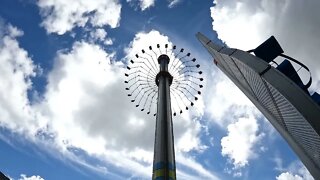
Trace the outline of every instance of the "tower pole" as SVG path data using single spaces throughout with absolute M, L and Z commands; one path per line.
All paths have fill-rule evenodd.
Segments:
M 173 78 L 168 71 L 168 65 L 170 60 L 168 56 L 163 54 L 158 57 L 158 61 L 160 68 L 160 70 L 156 77 L 156 83 L 158 87 L 158 99 L 157 112 L 155 134 L 154 155 L 153 170 L 153 174 L 152 179 L 156 179 L 160 178 L 166 180 L 171 179 L 175 180 L 176 178 L 175 155 L 174 150 L 174 139 L 173 132 L 172 117 L 170 95 L 170 86 L 172 83 Z
M 190 58 L 191 53 L 185 53 L 182 47 L 179 51 L 174 44 L 171 48 L 166 43 L 162 49 L 158 43 L 155 50 L 150 45 L 147 49 L 142 49 L 140 53 L 135 54 L 135 58 L 128 60 L 127 72 L 123 74 L 127 77 L 124 82 L 128 86 L 124 88 L 130 93 L 126 94 L 131 98 L 131 102 L 142 111 L 153 114 L 156 117 L 153 166 L 152 175 L 152 179 L 157 180 L 176 180 L 176 170 L 174 144 L 173 126 L 172 117 L 183 113 L 184 109 L 187 111 L 189 107 L 194 105 L 194 101 L 198 101 L 198 95 L 202 95 L 200 89 L 203 88 L 201 81 L 205 80 L 201 76 L 200 65 L 196 63 L 196 58 Z M 170 57 L 173 57 L 170 62 Z M 174 105 L 171 107 L 171 102 Z M 158 64 L 154 61 L 157 60 Z

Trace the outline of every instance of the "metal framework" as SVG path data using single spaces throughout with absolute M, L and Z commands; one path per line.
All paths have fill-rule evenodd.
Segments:
M 274 57 L 271 56 L 283 53 L 281 47 L 278 52 L 266 52 L 260 53 L 258 47 L 255 52 L 256 56 L 249 53 L 252 51 L 246 52 L 241 50 L 224 47 L 214 43 L 200 32 L 196 36 L 202 44 L 214 58 L 214 62 L 220 70 L 222 70 L 234 83 L 253 103 L 265 116 L 269 121 L 288 143 L 298 156 L 315 179 L 320 179 L 320 114 L 320 107 L 315 100 L 311 97 L 306 89 L 310 84 L 301 84 L 295 74 L 288 76 L 288 62 L 286 60 L 277 67 L 273 67 L 269 63 Z M 280 55 L 282 56 L 290 60 L 290 56 Z M 287 69 L 283 70 L 284 64 Z M 272 58 L 266 61 L 267 57 Z M 257 57 L 259 54 L 261 58 Z
M 153 170 L 152 179 L 176 179 L 176 171 L 174 147 L 174 141 L 172 117 L 182 113 L 190 108 L 187 106 L 193 106 L 201 92 L 203 78 L 201 77 L 202 71 L 199 71 L 200 65 L 196 63 L 196 59 L 190 57 L 191 53 L 185 53 L 183 48 L 179 50 L 175 46 L 169 47 L 166 43 L 162 48 L 158 43 L 155 49 L 151 46 L 146 50 L 142 49 L 140 53 L 135 55 L 135 60 L 131 59 L 125 74 L 127 79 L 124 81 L 127 85 L 126 89 L 129 93 L 128 96 L 132 98 L 131 102 L 136 103 L 136 107 L 139 107 L 141 111 L 147 111 L 147 114 L 153 114 L 156 118 Z

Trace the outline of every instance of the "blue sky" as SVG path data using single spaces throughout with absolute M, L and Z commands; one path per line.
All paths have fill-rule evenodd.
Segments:
M 241 92 L 212 63 L 212 58 L 196 39 L 194 34 L 201 32 L 217 43 L 244 50 L 253 49 L 271 35 L 276 36 L 286 53 L 300 60 L 310 67 L 314 81 L 310 91 L 316 91 L 320 88 L 319 54 L 317 49 L 320 45 L 318 28 L 320 24 L 318 9 L 320 5 L 316 0 L 306 2 L 281 0 L 200 1 L 190 0 L 97 0 L 91 1 L 81 0 L 71 3 L 64 0 L 2 0 L 0 8 L 0 104 L 0 171 L 15 180 L 96 179 L 150 179 L 153 153 L 154 117 L 142 113 L 131 104 L 124 89 L 123 74 L 125 65 L 135 52 L 152 44 L 171 43 L 186 49 L 198 59 L 205 77 L 205 87 L 202 97 L 193 110 L 174 119 L 175 142 L 178 179 L 313 179 L 297 157 L 270 124 Z

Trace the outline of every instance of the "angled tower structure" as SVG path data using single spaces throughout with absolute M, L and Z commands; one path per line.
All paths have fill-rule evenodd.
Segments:
M 231 79 L 236 86 L 244 93 L 263 114 L 288 143 L 315 179 L 320 179 L 320 96 L 316 93 L 310 96 L 308 89 L 312 81 L 311 74 L 309 80 L 305 85 L 302 81 L 292 65 L 294 63 L 309 71 L 307 67 L 298 61 L 288 56 L 284 55 L 280 46 L 273 36 L 255 49 L 247 52 L 237 49 L 228 48 L 214 43 L 199 32 L 196 36 L 202 44 L 208 51 L 212 55 L 214 64 Z M 279 65 L 272 60 L 280 55 L 286 59 Z M 272 66 L 270 62 L 275 63 Z M 251 54 L 252 52 L 256 55 Z

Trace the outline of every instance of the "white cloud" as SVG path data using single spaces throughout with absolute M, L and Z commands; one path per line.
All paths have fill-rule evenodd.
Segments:
M 218 177 L 213 174 L 209 171 L 205 169 L 202 165 L 198 163 L 191 157 L 187 157 L 181 154 L 177 154 L 176 157 L 176 161 L 180 162 L 181 164 L 182 165 L 186 167 L 196 171 L 197 172 L 197 176 L 193 176 L 188 173 L 188 171 L 183 172 L 178 169 L 177 170 L 177 174 L 180 175 L 181 175 L 181 179 L 190 179 L 194 180 L 199 179 L 206 179 L 215 180 L 219 179 Z
M 303 180 L 303 178 L 301 176 L 297 175 L 293 175 L 287 172 L 283 173 L 276 177 L 277 180 Z
M 280 175 L 275 178 L 278 180 L 314 180 L 314 179 L 305 167 L 300 161 L 294 161 L 286 168 L 280 171 L 283 171 Z
M 73 160 L 100 171 L 101 167 L 89 164 L 72 153 L 69 148 L 76 148 L 85 151 L 89 156 L 98 158 L 109 165 L 125 168 L 130 172 L 139 176 L 145 177 L 149 175 L 145 172 L 150 172 L 150 167 L 144 164 L 152 164 L 152 156 L 146 156 L 147 153 L 140 153 L 151 151 L 153 143 L 153 126 L 154 121 L 149 117 L 139 112 L 130 104 L 129 100 L 125 95 L 122 69 L 121 64 L 110 65 L 112 55 L 105 52 L 99 46 L 82 42 L 76 42 L 70 51 L 62 51 L 58 53 L 53 71 L 48 75 L 48 83 L 44 101 L 37 105 L 37 109 L 48 122 L 48 129 L 54 136 L 54 142 L 57 149 L 63 154 Z M 143 122 L 138 124 L 131 124 L 132 121 Z
M 30 103 L 28 99 L 28 91 L 32 89 L 32 85 L 31 78 L 36 75 L 36 67 L 33 63 L 28 54 L 25 50 L 20 47 L 18 42 L 15 38 L 23 34 L 24 33 L 11 25 L 9 25 L 3 28 L 6 31 L 1 38 L 0 43 L 0 74 L 1 72 L 0 81 L 1 81 L 0 88 L 0 112 L 1 116 L 0 121 L 0 125 L 8 127 L 16 132 L 20 132 L 27 131 L 31 134 L 35 134 L 38 127 L 42 127 L 44 123 L 33 120 L 36 119 L 35 115 L 30 107 Z M 30 127 L 28 129 L 24 129 L 24 127 L 28 126 Z
M 228 124 L 232 123 L 236 120 L 235 117 L 240 117 L 250 113 L 251 114 L 257 114 L 258 112 L 254 106 L 248 98 L 226 77 L 219 71 L 211 74 L 208 78 L 213 80 L 207 83 L 208 89 L 204 99 L 206 99 L 206 111 L 210 114 L 211 120 L 218 124 L 218 125 L 225 128 Z
M 319 86 L 320 74 L 320 61 L 316 60 L 320 57 L 320 52 L 316 49 L 320 46 L 320 42 L 318 38 L 313 38 L 320 36 L 320 32 L 318 31 L 320 24 L 319 14 L 320 2 L 316 0 L 304 1 L 274 0 L 242 0 L 238 1 L 226 0 L 218 0 L 214 1 L 216 5 L 211 8 L 211 14 L 213 21 L 213 30 L 217 31 L 218 36 L 221 40 L 225 41 L 228 46 L 245 50 L 253 49 L 259 45 L 265 40 L 272 35 L 275 35 L 285 52 L 287 54 L 306 64 L 311 70 L 315 84 L 312 89 L 317 89 L 314 86 Z
M 258 147 L 260 140 L 264 137 L 264 133 L 259 128 L 258 119 L 262 119 L 262 115 L 245 95 L 224 75 L 219 71 L 215 71 L 211 74 L 207 74 L 207 79 L 210 79 L 207 84 L 208 87 L 204 96 L 205 102 L 205 111 L 209 114 L 211 123 L 213 122 L 223 129 L 228 129 L 228 134 L 221 139 L 221 154 L 229 159 L 228 160 L 234 167 L 225 169 L 227 173 L 237 177 L 242 175 L 242 168 L 248 165 L 251 159 L 256 158 L 263 147 Z
M 187 122 L 184 122 L 189 124 L 185 125 L 187 129 L 186 130 L 178 140 L 179 141 L 175 142 L 176 147 L 176 151 L 188 152 L 192 150 L 197 150 L 201 151 L 205 149 L 206 149 L 206 147 L 202 145 L 201 144 L 201 143 L 198 136 L 201 130 L 201 126 L 199 122 L 195 121 L 196 122 L 185 121 Z M 188 126 L 190 127 L 190 126 L 194 128 L 188 128 Z M 182 126 L 181 125 L 181 124 L 177 124 L 178 125 Z M 175 125 L 176 125 L 176 123 L 174 124 Z
M 225 1 L 215 0 L 216 5 L 211 8 L 211 16 L 213 20 L 213 29 L 218 32 L 218 37 L 222 40 L 226 42 L 230 47 L 243 48 L 244 50 L 251 49 L 255 47 L 264 40 L 264 37 L 261 37 L 261 34 L 265 33 L 267 38 L 269 34 L 269 28 L 265 28 L 268 26 L 267 21 L 269 17 L 263 10 L 263 7 L 260 7 L 260 1 L 245 0 L 237 1 L 231 1 L 229 0 Z
M 90 35 L 92 39 L 96 40 L 100 40 L 100 41 L 105 39 L 107 35 L 107 32 L 102 28 L 97 28 L 99 29 L 95 29 L 95 30 L 90 32 Z
M 127 0 L 127 2 L 132 3 L 132 4 L 138 1 L 139 6 L 142 11 L 143 11 L 155 5 L 155 0 Z
M 228 135 L 221 139 L 222 153 L 223 156 L 227 156 L 232 162 L 235 168 L 240 168 L 248 165 L 248 160 L 249 160 L 257 156 L 253 150 L 254 146 L 260 141 L 264 134 L 258 133 L 258 129 L 259 130 L 257 122 L 251 114 L 247 117 L 241 118 L 233 124 L 228 125 Z
M 296 174 L 288 172 L 284 172 L 280 174 L 280 175 L 275 178 L 278 180 L 314 180 L 314 179 L 310 174 L 305 167 L 299 170 L 298 174 Z
M 19 180 L 43 180 L 45 179 L 40 176 L 38 175 L 33 175 L 29 177 L 27 175 L 23 174 L 21 174 Z
M 155 48 L 157 44 L 159 44 L 163 46 L 164 44 L 168 44 L 170 48 L 171 45 L 172 47 L 172 43 L 170 42 L 168 37 L 161 34 L 159 33 L 161 32 L 154 30 L 149 31 L 151 32 L 141 32 L 136 34 L 134 39 L 133 40 L 129 45 L 129 47 L 125 49 L 125 51 L 127 54 L 127 60 L 131 58 L 134 58 L 136 53 L 140 53 L 142 49 L 146 49 L 150 46 L 154 47 Z
M 140 2 L 140 7 L 142 11 L 153 6 L 154 6 L 155 2 L 155 0 L 139 0 Z
M 276 166 L 274 168 L 275 170 L 282 171 L 284 170 L 283 163 L 282 159 L 278 156 L 280 155 L 276 155 L 276 157 L 272 160 L 275 162 Z
M 143 11 L 152 7 L 155 6 L 155 1 L 157 0 L 127 0 L 127 2 L 134 6 L 135 8 L 137 3 L 138 5 L 142 12 Z M 168 5 L 169 8 L 172 8 L 176 6 L 183 1 L 181 0 L 167 0 L 169 4 Z
M 121 95 L 122 85 L 116 86 L 116 82 L 121 82 L 121 69 L 115 65 L 114 69 L 110 64 L 112 56 L 103 51 L 99 46 L 82 42 L 76 42 L 71 51 L 58 53 L 53 71 L 49 75 L 47 89 L 45 96 L 45 101 L 40 105 L 41 109 L 45 113 L 44 116 L 49 118 L 52 123 L 50 127 L 57 132 L 57 142 L 61 143 L 64 141 L 70 141 L 74 147 L 85 149 L 88 153 L 103 153 L 104 147 L 108 145 L 112 146 L 112 142 L 105 142 L 103 136 L 109 137 L 113 137 L 112 134 L 116 134 L 118 123 L 111 120 L 119 118 L 124 120 L 123 126 L 128 119 L 120 116 L 122 114 L 117 110 L 121 103 Z M 97 145 L 91 148 L 88 144 L 95 143 Z M 107 127 L 111 129 L 108 132 L 103 130 Z M 124 142 L 119 139 L 115 139 L 116 142 Z M 108 105 L 112 102 L 113 106 Z M 119 92 L 115 94 L 112 93 Z
M 181 2 L 183 1 L 181 0 L 169 0 L 169 4 L 168 7 L 171 8 L 175 7 L 175 6 Z
M 96 28 L 98 29 L 90 30 L 89 37 L 89 41 L 92 43 L 98 42 L 102 42 L 105 45 L 112 45 L 113 43 L 112 39 L 111 38 L 107 38 L 107 32 L 102 28 Z
M 38 0 L 37 4 L 39 7 L 41 16 L 44 18 L 41 24 L 46 30 L 49 33 L 56 33 L 61 35 L 71 30 L 75 27 L 84 27 L 88 22 L 94 27 L 100 27 L 108 25 L 112 28 L 118 27 L 120 19 L 121 7 L 117 0 L 97 0 L 93 1 L 81 0 L 71 2 L 62 0 Z
M 7 32 L 10 36 L 10 37 L 14 38 L 19 37 L 24 35 L 24 32 L 15 27 L 10 24 L 7 26 Z

